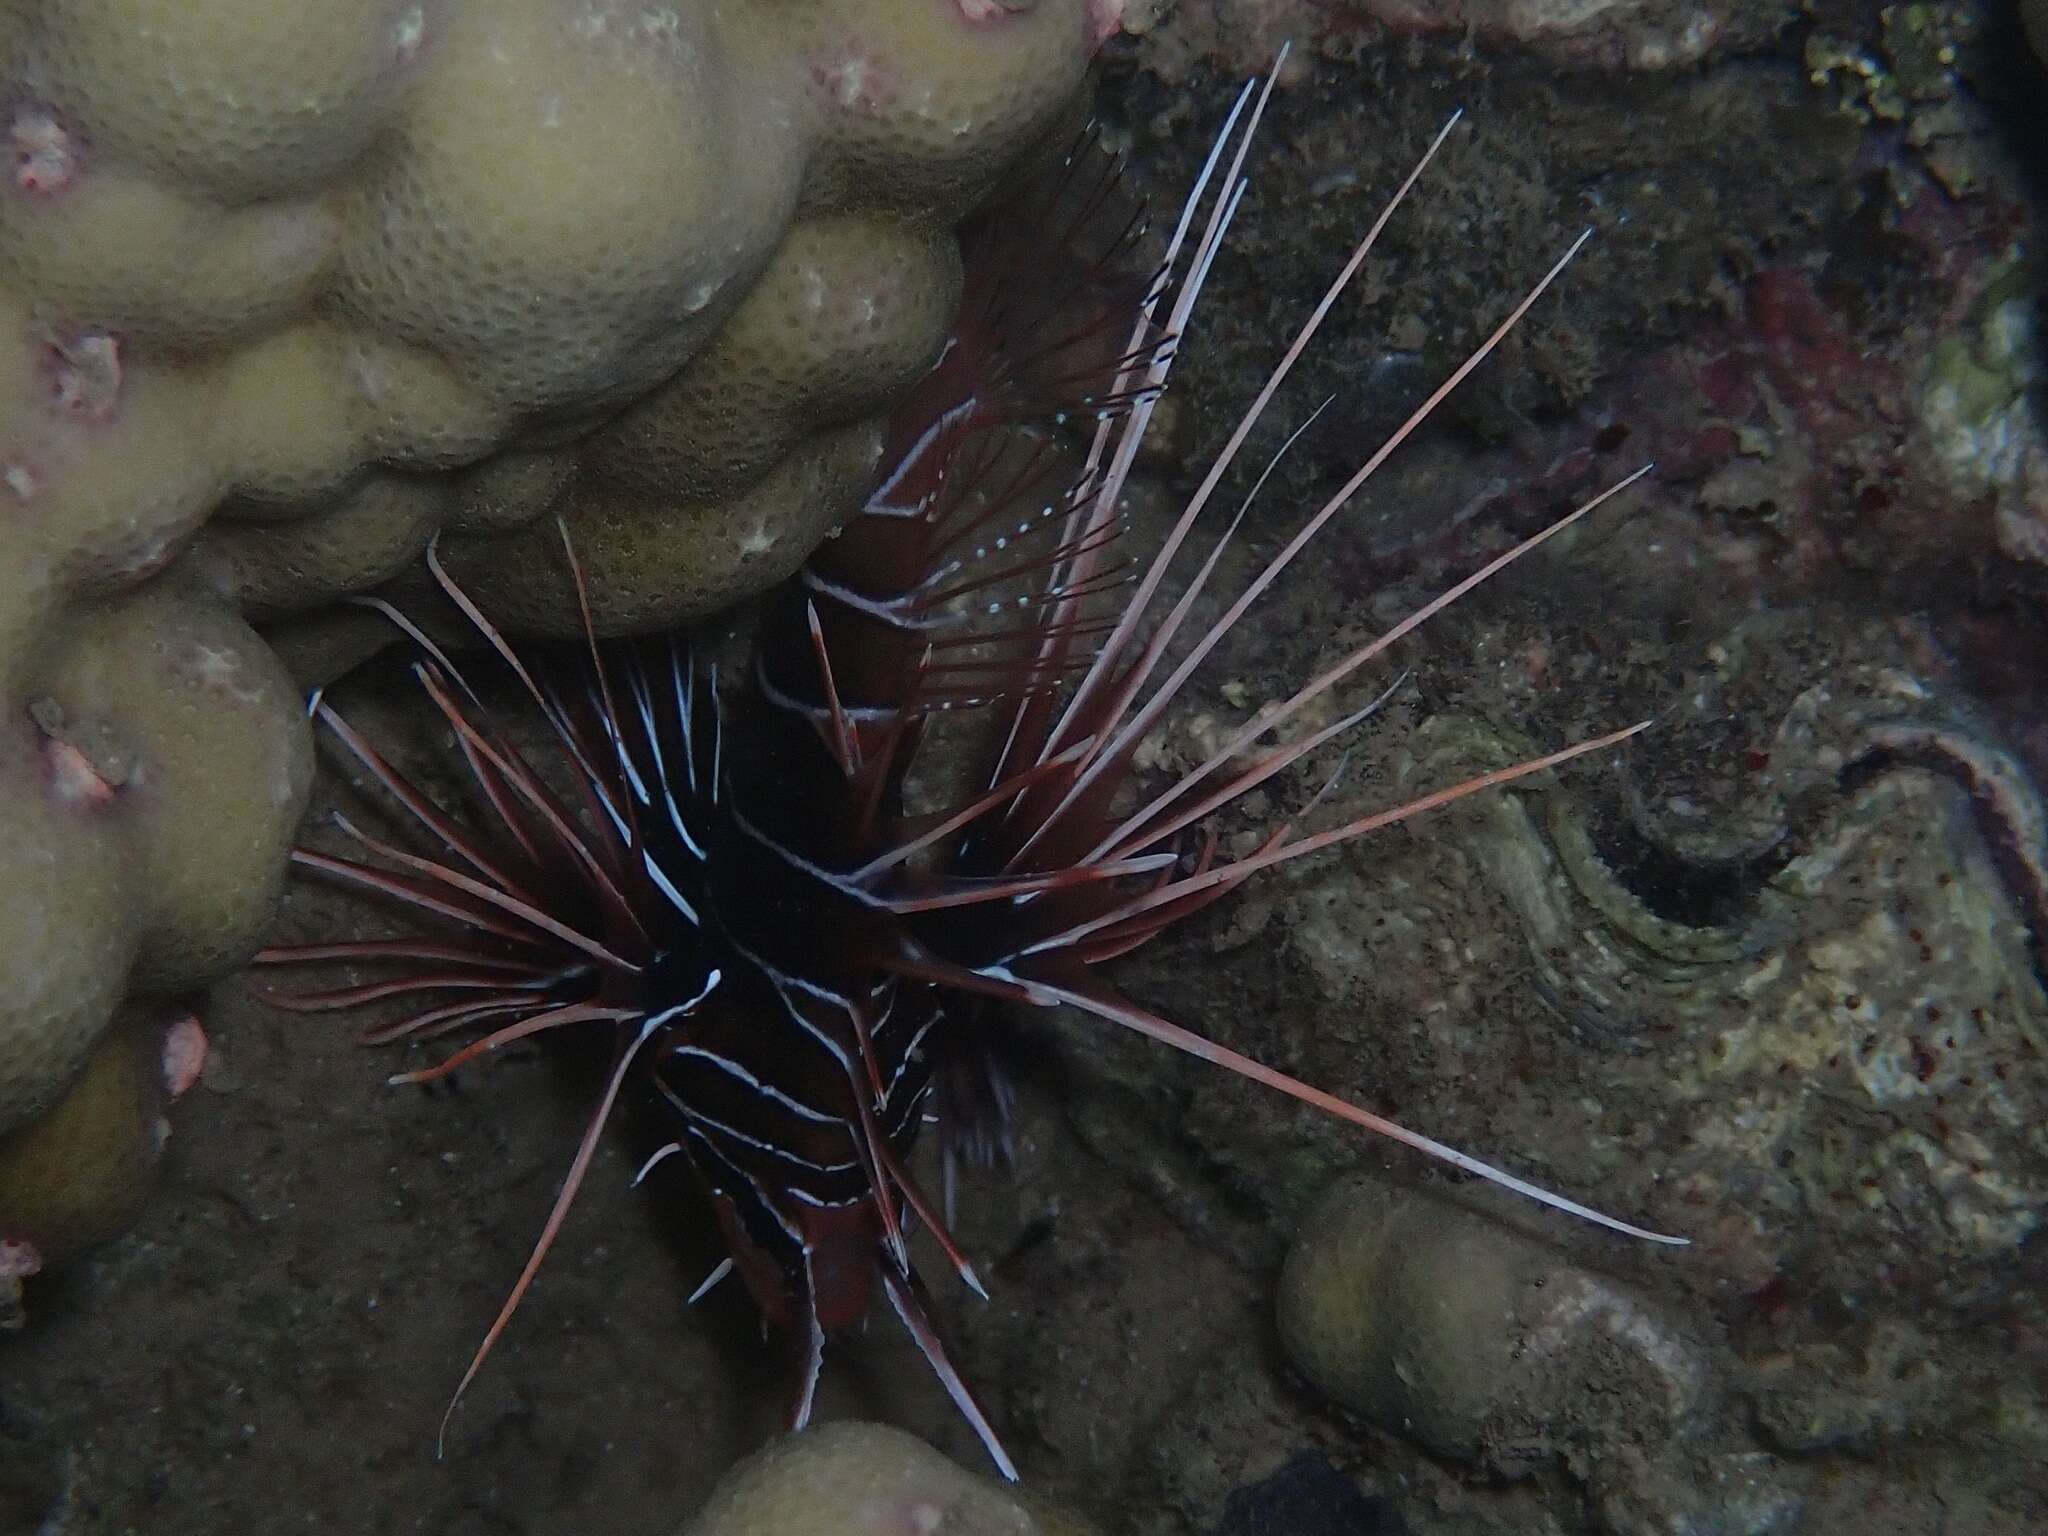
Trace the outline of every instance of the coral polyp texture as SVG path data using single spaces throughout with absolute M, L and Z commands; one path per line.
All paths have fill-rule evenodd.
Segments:
M 312 770 L 298 686 L 251 625 L 315 624 L 342 598 L 406 585 L 437 534 L 449 567 L 502 625 L 517 633 L 573 631 L 577 617 L 556 523 L 574 535 L 599 631 L 618 632 L 708 613 L 789 574 L 869 488 L 887 405 L 938 356 L 961 283 L 954 227 L 1077 121 L 1091 55 L 1114 21 L 1110 0 L 727 0 L 0 0 L 0 1136 L 52 1108 L 126 994 L 193 989 L 253 951 L 267 922 Z

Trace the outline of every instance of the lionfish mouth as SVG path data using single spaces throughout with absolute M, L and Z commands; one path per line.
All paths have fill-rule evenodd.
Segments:
M 454 662 L 401 612 L 372 601 L 419 646 L 419 686 L 454 735 L 472 802 L 466 817 L 441 808 L 317 696 L 311 710 L 411 823 L 411 847 L 339 823 L 362 857 L 298 851 L 298 865 L 411 912 L 419 926 L 398 937 L 274 948 L 256 957 L 266 967 L 346 963 L 378 978 L 274 999 L 299 1011 L 344 1011 L 397 999 L 412 1011 L 364 1033 L 371 1043 L 467 1036 L 447 1059 L 390 1081 L 429 1082 L 516 1040 L 599 1030 L 612 1048 L 603 1089 L 536 1246 L 455 1391 L 449 1414 L 504 1330 L 560 1230 L 615 1103 L 629 1087 L 661 1106 L 671 1137 L 648 1164 L 679 1152 L 704 1184 L 731 1253 L 703 1288 L 734 1271 L 794 1348 L 790 1425 L 808 1422 L 828 1334 L 861 1318 L 879 1287 L 1004 1475 L 1017 1471 L 947 1349 L 907 1243 L 922 1226 L 972 1290 L 987 1293 L 908 1163 L 920 1127 L 934 1120 L 950 1151 L 999 1138 L 1003 1096 L 942 1091 L 949 1084 L 991 1081 L 987 1042 L 1004 1028 L 999 1006 L 1072 1007 L 1210 1062 L 1535 1201 L 1642 1240 L 1678 1243 L 1543 1189 L 1252 1060 L 1122 998 L 1101 969 L 1263 871 L 1625 740 L 1641 723 L 1309 835 L 1283 823 L 1244 856 L 1219 857 L 1208 818 L 1366 719 L 1374 703 L 1287 742 L 1277 733 L 1440 611 L 1640 478 L 1647 465 L 1255 714 L 1202 764 L 1129 807 L 1135 752 L 1206 658 L 1362 486 L 1543 295 L 1585 238 L 1297 531 L 1209 627 L 1189 625 L 1250 495 L 1169 606 L 1165 581 L 1274 396 L 1452 126 L 1447 124 L 1296 333 L 1148 561 L 1119 557 L 1120 504 L 1140 444 L 1246 188 L 1245 161 L 1279 71 L 1243 89 L 1173 227 L 1158 280 L 1121 298 L 1101 277 L 1132 244 L 1131 226 L 1099 240 L 1116 164 L 1084 139 L 1047 195 L 979 245 L 953 344 L 892 424 L 891 470 L 844 534 L 823 546 L 764 623 L 752 686 L 726 695 L 680 634 L 600 644 L 591 635 L 576 666 L 546 668 L 509 643 L 428 552 L 430 572 L 540 712 L 550 762 L 523 755 Z M 912 815 L 904 787 L 935 714 L 974 709 L 987 734 L 975 785 L 938 810 Z M 1057 464 L 1059 425 L 1092 424 L 1080 468 L 1049 498 L 1030 497 Z M 1049 286 L 1045 269 L 1090 275 Z

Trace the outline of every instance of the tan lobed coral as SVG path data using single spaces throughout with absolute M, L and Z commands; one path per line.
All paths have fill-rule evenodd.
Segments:
M 727 1474 L 703 1509 L 684 1527 L 682 1536 L 806 1536 L 829 1531 L 838 1536 L 1087 1536 L 1086 1528 L 1072 1517 L 986 1479 L 970 1475 L 909 1434 L 879 1424 L 843 1423 L 822 1426 L 765 1448 Z
M 193 988 L 234 965 L 261 939 L 312 771 L 296 685 L 250 622 L 331 623 L 336 598 L 416 582 L 428 540 L 496 615 L 521 631 L 564 631 L 575 616 L 555 522 L 573 534 L 600 628 L 613 632 L 702 614 L 784 577 L 856 502 L 876 469 L 882 411 L 936 356 L 960 285 L 954 228 L 1024 156 L 1066 134 L 1116 0 L 0 0 L 0 1135 L 52 1106 L 125 995 Z
M 1291 1360 L 1311 1382 L 1346 1407 L 1416 1439 L 1441 1456 L 1483 1462 L 1498 1475 L 1517 1476 L 1543 1455 L 1546 1435 L 1565 1433 L 1561 1419 L 1578 1383 L 1594 1380 L 1617 1405 L 1616 1423 L 1573 1427 L 1590 1438 L 1663 1438 L 1695 1411 L 1707 1385 L 1696 1350 L 1627 1290 L 1566 1262 L 1526 1238 L 1451 1204 L 1358 1181 L 1337 1184 L 1310 1211 L 1283 1267 L 1277 1297 L 1278 1331 Z
M 1548 1464 L 1565 1463 L 1584 1481 L 1602 1531 L 1781 1531 L 1797 1522 L 1798 1490 L 1741 1436 L 1717 1435 L 1713 1427 L 1719 1392 L 1701 1343 L 1627 1285 L 1570 1262 L 1554 1249 L 1450 1201 L 1360 1180 L 1337 1184 L 1310 1210 L 1282 1269 L 1277 1298 L 1278 1333 L 1291 1361 L 1312 1383 L 1342 1405 L 1448 1459 L 1476 1465 L 1503 1481 L 1529 1476 Z
M 169 1131 L 163 1110 L 198 1079 L 206 1054 L 205 1033 L 193 1015 L 146 1008 L 125 1009 L 97 1040 L 83 1069 L 51 1110 L 0 1140 L 0 1209 L 8 1212 L 8 1230 L 0 1236 L 0 1329 L 19 1324 L 19 1282 L 120 1231 L 146 1192 Z

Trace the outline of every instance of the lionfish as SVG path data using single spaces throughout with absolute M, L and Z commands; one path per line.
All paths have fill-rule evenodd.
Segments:
M 428 1083 L 508 1044 L 567 1029 L 600 1033 L 611 1045 L 603 1089 L 536 1245 L 448 1404 L 454 1408 L 535 1279 L 627 1083 L 650 1090 L 670 1137 L 647 1164 L 680 1152 L 700 1176 L 729 1253 L 701 1289 L 736 1271 L 768 1324 L 794 1345 L 790 1427 L 808 1422 L 828 1336 L 861 1321 L 879 1289 L 1005 1477 L 1018 1472 L 949 1352 L 908 1242 L 923 1227 L 970 1290 L 987 1293 L 909 1161 L 922 1127 L 937 1124 L 949 1183 L 956 1158 L 999 1143 L 1010 1090 L 989 1049 L 1003 1006 L 1072 1007 L 1217 1065 L 1544 1204 L 1642 1239 L 1675 1243 L 1552 1193 L 1279 1072 L 1128 1001 L 1102 969 L 1263 871 L 1627 739 L 1639 724 L 1309 835 L 1283 823 L 1242 856 L 1220 857 L 1210 817 L 1358 724 L 1375 705 L 1282 741 L 1282 728 L 1460 597 L 1633 482 L 1639 472 L 1506 553 L 1244 722 L 1200 767 L 1135 796 L 1134 755 L 1198 667 L 1387 458 L 1498 344 L 1559 275 L 1581 239 L 1199 634 L 1189 624 L 1251 495 L 1168 606 L 1165 579 L 1282 383 L 1457 120 L 1445 125 L 1296 334 L 1147 562 L 1118 557 L 1122 496 L 1181 338 L 1248 185 L 1244 164 L 1279 71 L 1243 87 L 1176 221 L 1155 280 L 1110 303 L 1103 283 L 1046 281 L 1047 272 L 1106 273 L 1136 242 L 1135 220 L 1099 240 L 1119 167 L 1091 136 L 1068 154 L 1054 191 L 981 246 L 1010 260 L 971 259 L 959 322 L 941 358 L 890 423 L 883 476 L 852 523 L 818 550 L 763 621 L 750 688 L 723 690 L 681 634 L 598 643 L 583 596 L 585 644 L 572 666 L 549 669 L 508 642 L 428 551 L 433 577 L 540 712 L 553 765 L 524 756 L 455 663 L 413 620 L 372 598 L 420 649 L 414 675 L 460 751 L 473 804 L 466 820 L 439 806 L 317 695 L 311 711 L 412 821 L 422 853 L 336 820 L 365 858 L 298 850 L 298 866 L 413 912 L 422 926 L 398 937 L 267 949 L 259 964 L 370 966 L 379 979 L 276 999 L 315 1012 L 404 998 L 415 1011 L 364 1033 L 370 1043 L 472 1034 L 443 1062 L 390 1080 Z M 988 722 L 978 777 L 951 805 L 914 815 L 905 785 L 936 719 L 972 709 Z M 1075 425 L 1088 437 L 1085 459 L 1057 494 L 1037 499 Z

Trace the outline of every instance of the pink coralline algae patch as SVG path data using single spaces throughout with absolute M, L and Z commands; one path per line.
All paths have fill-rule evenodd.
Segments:
M 1806 519 L 1827 515 L 1894 473 L 1910 413 L 1902 375 L 1874 364 L 1852 328 L 1799 271 L 1762 272 L 1748 285 L 1742 312 L 1700 348 L 1665 359 L 1661 369 L 1680 390 L 1665 399 L 1684 399 L 1688 383 L 1698 410 L 1645 421 L 1646 445 L 1672 473 L 1703 477 L 1703 496 L 1710 507 L 1767 515 L 1798 540 L 1807 532 Z
M 14 186 L 30 194 L 53 195 L 64 190 L 76 175 L 76 152 L 70 136 L 52 112 L 41 106 L 27 105 L 16 107 L 10 118 L 8 132 L 8 155 Z
M 17 1280 L 35 1275 L 41 1271 L 44 1262 L 35 1245 L 25 1240 L 0 1238 L 0 1281 Z
M 69 742 L 51 734 L 45 729 L 42 746 L 45 775 L 50 794 L 61 805 L 82 810 L 96 810 L 111 804 L 116 795 L 116 788 L 98 769 L 87 755 Z
M 22 1302 L 22 1281 L 40 1272 L 44 1266 L 43 1257 L 34 1245 L 24 1240 L 0 1237 L 0 1332 L 18 1331 L 27 1324 Z
M 111 422 L 117 405 L 123 375 L 118 338 L 105 332 L 91 331 L 53 340 L 48 345 L 46 363 L 52 401 L 60 411 L 96 424 Z
M 1557 499 L 1591 495 L 1621 463 L 1654 462 L 1658 482 L 1682 488 L 1704 518 L 1702 552 L 1739 584 L 1786 589 L 1828 577 L 1845 559 L 1845 540 L 1871 536 L 1910 498 L 1911 376 L 1899 360 L 1873 355 L 1863 338 L 1804 272 L 1787 266 L 1754 275 L 1726 316 L 1642 360 L 1601 391 L 1570 431 L 1532 433 L 1519 444 L 1506 502 L 1536 519 Z M 1607 423 L 1589 437 L 1584 420 Z
M 1472 546 L 1470 529 L 1491 530 L 1481 540 L 1505 538 L 1548 522 L 1557 509 L 1598 493 L 1624 469 L 1653 462 L 1655 479 L 1701 512 L 1700 552 L 1729 579 L 1746 588 L 1801 586 L 1839 567 L 1841 508 L 1898 473 L 1906 445 L 1907 385 L 1903 375 L 1869 360 L 1849 323 L 1828 305 L 1805 274 L 1790 268 L 1761 272 L 1747 284 L 1727 315 L 1638 360 L 1599 390 L 1576 416 L 1559 425 L 1517 433 L 1506 455 L 1491 459 L 1475 496 L 1420 540 L 1379 545 L 1360 553 L 1357 580 L 1368 586 L 1439 561 L 1458 567 L 1499 550 Z
M 2008 211 L 1986 201 L 1963 206 L 1931 189 L 1898 210 L 1890 259 L 1896 269 L 1930 274 L 1947 298 L 1907 323 L 1873 335 L 1853 294 L 1799 263 L 1767 267 L 1749 279 L 1724 316 L 1644 361 L 1606 392 L 1604 412 L 1632 458 L 1655 459 L 1659 479 L 1693 486 L 1697 506 L 1724 531 L 1724 548 L 1753 547 L 1756 582 L 1781 591 L 1846 567 L 1891 575 L 1993 551 L 1995 526 L 1984 498 L 1965 493 L 1929 449 L 1924 399 L 1930 357 L 1960 328 L 2002 269 L 2012 236 Z M 1602 467 L 1568 454 L 1552 473 L 1554 491 L 1592 484 Z
M 186 1013 L 170 1021 L 164 1033 L 161 1062 L 165 1093 L 172 1102 L 180 1098 L 199 1080 L 206 1061 L 208 1048 L 206 1035 L 196 1014 Z
M 1039 0 L 951 0 L 961 17 L 972 26 L 994 26 L 1034 9 Z M 1128 0 L 1089 0 L 1086 10 L 1086 43 L 1091 52 L 1121 31 Z
M 1090 0 L 1087 10 L 1087 45 L 1091 51 L 1097 49 L 1123 30 L 1128 0 Z
M 951 5 L 965 22 L 974 27 L 994 27 L 1035 10 L 1040 0 L 940 0 Z M 1092 52 L 1121 31 L 1130 0 L 1087 0 L 1084 10 L 1085 46 Z
M 894 95 L 893 81 L 888 67 L 866 53 L 851 52 L 835 55 L 814 65 L 811 72 L 812 80 L 825 100 L 842 111 L 874 112 L 884 106 Z
M 1873 577 L 1895 588 L 1936 583 L 1908 606 L 1940 608 L 1950 587 L 1934 574 L 1964 561 L 1995 561 L 2000 545 L 1989 492 L 1971 494 L 1930 447 L 1925 402 L 1930 363 L 1947 339 L 1968 330 L 1985 294 L 2006 279 L 2017 231 L 2014 211 L 1989 197 L 1962 203 L 1932 188 L 1894 205 L 1887 219 L 1881 258 L 1900 284 L 1873 326 L 1868 292 L 1805 260 L 1769 264 L 1716 293 L 1718 312 L 1635 357 L 1597 385 L 1573 417 L 1554 425 L 1527 423 L 1474 470 L 1475 504 L 1458 518 L 1365 551 L 1360 581 L 1370 583 L 1439 560 L 1455 565 L 1499 551 L 1483 543 L 1531 529 L 1637 466 L 1652 462 L 1662 504 L 1681 509 L 1685 555 L 1732 600 L 1770 604 Z

